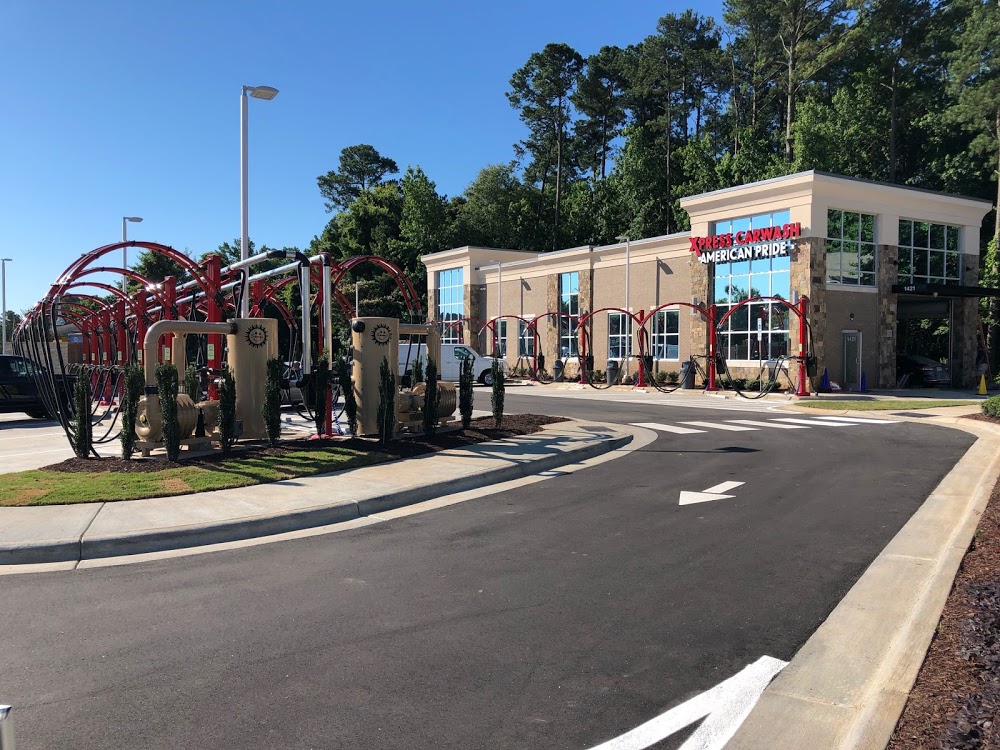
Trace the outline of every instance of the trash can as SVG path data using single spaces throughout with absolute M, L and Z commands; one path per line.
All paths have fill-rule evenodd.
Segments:
M 618 360 L 610 359 L 607 362 L 606 380 L 609 385 L 617 384 L 620 376 L 620 364 Z
M 681 363 L 680 379 L 681 385 L 681 389 L 695 389 L 695 375 L 696 371 L 694 363 L 692 360 L 688 360 Z
M 654 360 L 652 355 L 644 355 L 641 359 L 645 380 L 650 383 L 654 381 L 655 377 L 653 369 L 654 365 Z
M 553 364 L 553 379 L 557 382 L 562 382 L 564 379 L 564 364 L 562 360 L 557 358 Z

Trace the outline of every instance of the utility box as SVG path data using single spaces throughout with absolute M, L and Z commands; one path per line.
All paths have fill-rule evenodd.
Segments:
M 236 332 L 227 334 L 228 357 L 227 363 L 232 372 L 236 386 L 236 416 L 243 421 L 243 437 L 250 439 L 262 439 L 267 437 L 267 430 L 261 411 L 264 399 L 268 359 L 277 358 L 277 320 L 273 318 L 251 318 L 229 321 L 236 325 Z
M 694 362 L 692 360 L 688 360 L 681 363 L 680 377 L 681 389 L 695 389 L 695 378 L 696 370 Z
M 361 435 L 378 434 L 378 419 L 380 367 L 383 359 L 387 360 L 390 373 L 394 383 L 394 392 L 398 391 L 398 356 L 399 322 L 396 318 L 364 317 L 351 320 L 353 359 L 352 381 L 358 409 L 358 427 Z

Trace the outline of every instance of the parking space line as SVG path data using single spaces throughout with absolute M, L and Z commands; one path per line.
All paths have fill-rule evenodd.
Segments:
M 729 422 L 753 426 L 762 427 L 782 429 L 807 429 L 807 427 L 801 425 L 779 424 L 775 422 L 775 420 L 764 421 L 746 420 L 741 419 L 739 420 L 726 420 Z
M 683 422 L 683 424 L 704 427 L 710 429 L 716 429 L 728 431 L 754 431 L 758 429 L 754 427 L 738 426 L 740 425 L 694 421 Z
M 858 426 L 851 423 L 843 422 L 824 421 L 819 419 L 811 419 L 813 420 L 790 418 L 782 418 L 775 420 L 775 421 L 812 426 L 846 427 L 853 426 Z
M 840 417 L 836 416 L 824 416 L 823 419 L 829 421 L 835 421 L 848 423 L 867 424 L 897 424 L 900 422 L 896 420 L 876 419 L 870 418 Z
M 704 430 L 694 429 L 659 423 L 647 422 L 642 423 L 631 423 L 632 425 L 660 431 L 681 434 L 691 434 L 704 432 Z

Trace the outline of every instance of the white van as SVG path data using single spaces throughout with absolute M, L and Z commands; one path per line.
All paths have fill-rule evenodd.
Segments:
M 440 380 L 458 382 L 460 377 L 460 366 L 463 359 L 472 357 L 474 377 L 481 383 L 492 387 L 492 369 L 494 358 L 477 354 L 472 348 L 464 344 L 441 344 L 441 361 L 438 365 Z M 399 345 L 399 375 L 409 381 L 413 362 L 419 357 L 426 371 L 426 345 L 401 341 Z M 505 374 L 509 371 L 507 361 L 498 359 Z

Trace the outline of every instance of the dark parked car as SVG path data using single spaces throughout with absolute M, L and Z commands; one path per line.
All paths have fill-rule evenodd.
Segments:
M 948 368 L 939 362 L 921 355 L 908 354 L 897 356 L 897 382 L 902 387 L 945 387 L 950 386 L 951 380 Z
M 32 372 L 37 366 L 29 360 L 13 355 L 0 355 L 0 413 L 11 413 L 22 412 L 33 418 L 47 418 L 46 410 L 37 393 Z

